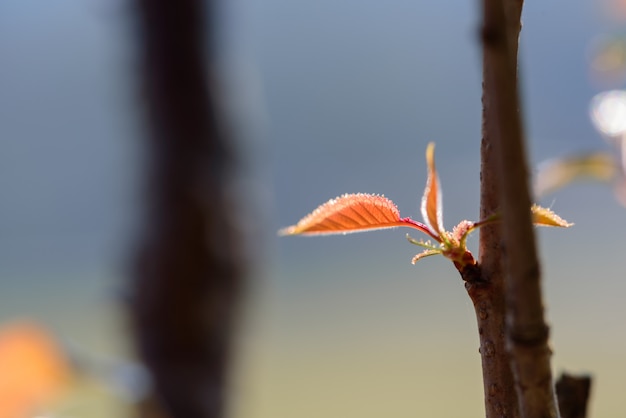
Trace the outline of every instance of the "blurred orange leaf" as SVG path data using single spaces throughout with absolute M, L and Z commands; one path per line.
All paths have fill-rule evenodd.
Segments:
M 407 218 L 401 218 L 398 208 L 392 201 L 383 196 L 359 193 L 357 194 L 346 194 L 330 200 L 317 208 L 310 214 L 306 216 L 295 225 L 280 230 L 279 235 L 312 235 L 339 234 L 397 227 L 402 226 L 418 229 L 432 235 L 425 225 Z
M 68 383 L 70 375 L 69 366 L 50 335 L 43 328 L 27 323 L 7 325 L 0 330 L 0 418 L 22 418 L 29 417 L 55 398 Z

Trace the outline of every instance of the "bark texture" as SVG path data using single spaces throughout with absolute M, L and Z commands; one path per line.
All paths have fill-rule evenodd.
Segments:
M 222 131 L 218 125 L 217 108 L 208 78 L 214 54 L 211 26 L 213 11 L 209 3 L 198 0 L 137 0 L 143 67 L 144 93 L 148 114 L 147 168 L 148 172 L 145 225 L 138 255 L 132 292 L 131 315 L 139 354 L 154 379 L 154 399 L 164 415 L 174 418 L 215 418 L 224 416 L 227 376 L 234 325 L 242 284 L 242 275 L 236 225 L 233 220 L 232 190 L 228 186 L 233 164 L 232 154 Z
M 485 270 L 481 268 L 480 281 L 466 281 L 466 288 L 472 300 L 475 309 L 479 333 L 480 346 L 479 351 L 481 356 L 483 377 L 485 405 L 485 413 L 487 418 L 504 417 L 508 418 L 519 417 L 516 392 L 508 354 L 506 347 L 505 330 L 505 306 L 503 284 L 498 275 L 491 275 Z
M 501 225 L 497 223 L 480 228 L 479 257 L 480 280 L 476 282 L 467 282 L 466 287 L 475 308 L 479 332 L 485 400 L 486 418 L 500 417 L 515 418 L 520 416 L 513 375 L 510 365 L 510 357 L 506 346 L 505 321 L 506 314 L 505 291 L 505 276 L 503 262 L 505 247 L 503 242 Z M 498 177 L 499 167 L 498 156 L 495 151 L 495 145 L 500 139 L 500 117 L 495 95 L 494 68 L 490 60 L 489 53 L 485 47 L 483 54 L 483 74 L 481 164 L 480 219 L 484 219 L 500 210 L 500 186 Z M 502 0 L 509 14 L 509 18 L 500 22 L 505 30 L 500 36 L 508 42 L 510 64 L 512 69 L 517 69 L 517 55 L 521 13 L 523 2 L 515 0 Z M 483 24 L 481 35 L 486 39 L 493 37 L 490 25 L 494 17 L 488 0 L 483 5 Z
M 488 99 L 487 107 L 493 109 L 493 136 L 489 144 L 493 152 L 492 159 L 495 163 L 491 173 L 498 183 L 500 207 L 503 218 L 501 228 L 504 247 L 505 275 L 504 286 L 506 313 L 506 336 L 521 416 L 527 418 L 551 418 L 559 416 L 553 386 L 550 365 L 551 350 L 548 346 L 548 327 L 545 322 L 540 283 L 540 271 L 530 210 L 531 202 L 528 184 L 528 175 L 520 110 L 516 63 L 518 22 L 521 14 L 521 2 L 505 0 L 485 0 L 483 35 L 485 75 L 485 95 Z M 483 171 L 483 181 L 488 177 Z

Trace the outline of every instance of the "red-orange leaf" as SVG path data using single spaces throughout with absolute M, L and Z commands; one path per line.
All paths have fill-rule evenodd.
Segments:
M 346 194 L 331 200 L 320 206 L 296 224 L 278 231 L 280 235 L 301 235 L 343 234 L 368 230 L 382 229 L 402 226 L 414 228 L 431 235 L 425 225 L 407 218 L 401 218 L 399 211 L 394 203 L 383 196 L 358 193 L 360 194 Z
M 421 204 L 421 211 L 425 222 L 432 231 L 437 235 L 442 236 L 444 231 L 442 216 L 442 212 L 441 193 L 438 176 L 435 165 L 434 154 L 435 144 L 431 142 L 427 145 L 426 158 L 428 170 L 428 175 L 427 182 Z

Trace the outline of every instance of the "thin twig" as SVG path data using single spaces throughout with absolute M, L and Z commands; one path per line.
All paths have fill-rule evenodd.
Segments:
M 225 389 L 233 330 L 242 284 L 241 260 L 236 229 L 232 217 L 233 209 L 229 197 L 228 182 L 233 160 L 218 122 L 216 108 L 208 81 L 207 57 L 209 65 L 214 57 L 211 33 L 204 33 L 206 17 L 210 23 L 213 10 L 207 10 L 201 0 L 138 0 L 145 81 L 144 91 L 149 115 L 148 188 L 144 230 L 133 287 L 131 315 L 140 356 L 152 374 L 156 399 L 169 418 L 217 418 L 223 416 L 226 398 Z
M 586 375 L 580 376 L 574 376 L 563 373 L 556 383 L 556 390 L 558 397 L 559 407 L 561 418 L 586 418 L 591 387 L 592 380 L 590 376 Z
M 524 148 L 522 124 L 520 115 L 517 72 L 513 57 L 516 51 L 512 49 L 509 29 L 506 22 L 512 18 L 508 0 L 485 0 L 483 38 L 485 57 L 485 67 L 490 69 L 486 82 L 493 88 L 490 92 L 491 105 L 496 109 L 496 134 L 493 146 L 500 192 L 500 200 L 503 217 L 502 228 L 506 271 L 505 290 L 507 311 L 506 334 L 516 386 L 521 416 L 527 418 L 537 418 L 558 417 L 558 411 L 552 381 L 550 362 L 551 351 L 548 346 L 548 327 L 544 320 L 540 281 L 540 272 L 530 211 L 531 202 L 528 185 L 528 174 Z

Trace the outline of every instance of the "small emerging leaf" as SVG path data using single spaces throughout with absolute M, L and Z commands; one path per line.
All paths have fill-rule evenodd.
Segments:
M 477 223 L 474 223 L 467 220 L 462 220 L 458 225 L 453 228 L 452 236 L 456 241 L 461 248 L 466 248 L 466 242 L 469 235 L 472 231 L 480 227 Z
M 406 239 L 411 243 L 418 246 L 432 250 L 434 250 L 441 251 L 440 247 L 436 245 L 433 244 L 430 240 L 426 241 L 421 240 L 423 239 L 417 240 L 413 238 L 408 234 L 406 234 Z
M 569 227 L 573 225 L 572 223 L 569 223 L 550 210 L 534 204 L 531 208 L 532 215 L 532 219 L 534 224 L 540 226 L 563 227 Z
M 429 256 L 441 254 L 443 252 L 440 250 L 426 250 L 421 253 L 414 256 L 412 260 L 411 261 L 412 264 L 414 264 L 421 259 Z
M 308 235 L 343 234 L 368 230 L 391 228 L 400 226 L 411 227 L 429 233 L 425 225 L 409 219 L 400 217 L 399 211 L 394 203 L 383 196 L 359 193 L 360 194 L 346 194 L 331 200 L 320 206 L 296 224 L 278 231 L 280 235 Z
M 444 231 L 442 213 L 441 193 L 438 175 L 436 169 L 434 156 L 435 144 L 431 142 L 427 145 L 426 158 L 428 173 L 427 182 L 421 204 L 421 210 L 423 218 L 427 226 L 438 236 L 442 236 Z

